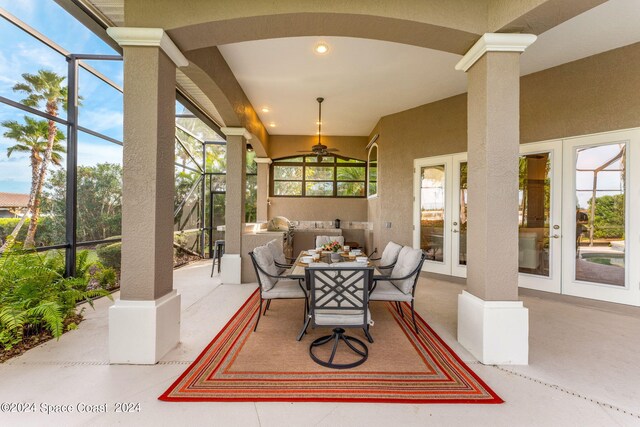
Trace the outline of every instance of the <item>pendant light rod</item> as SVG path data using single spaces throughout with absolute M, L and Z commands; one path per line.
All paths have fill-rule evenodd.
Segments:
M 322 123 L 321 114 L 321 105 L 325 98 L 319 97 L 318 96 L 317 101 L 319 105 L 319 110 L 318 129 L 318 145 L 321 145 L 321 127 Z

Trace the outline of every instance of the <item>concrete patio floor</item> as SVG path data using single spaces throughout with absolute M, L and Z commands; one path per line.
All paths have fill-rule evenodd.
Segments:
M 209 277 L 210 262 L 200 262 L 175 270 L 175 285 L 182 297 L 181 344 L 154 366 L 108 365 L 107 319 L 110 301 L 103 299 L 96 303 L 96 310 L 87 309 L 79 329 L 66 334 L 58 341 L 50 341 L 0 366 L 0 402 L 28 403 L 73 406 L 73 413 L 9 413 L 0 411 L 0 425 L 155 425 L 276 426 L 384 426 L 388 425 L 417 426 L 434 425 L 459 426 L 625 426 L 640 425 L 640 338 L 640 309 L 524 290 L 520 294 L 530 312 L 530 364 L 526 366 L 486 366 L 479 363 L 455 341 L 457 296 L 465 285 L 440 278 L 421 278 L 417 292 L 417 310 L 437 332 L 507 403 L 500 405 L 436 405 L 305 403 L 179 403 L 158 401 L 157 397 L 181 374 L 253 291 L 256 285 L 221 285 L 218 279 Z M 115 404 L 123 402 L 140 403 L 140 413 L 113 413 Z M 77 413 L 78 403 L 93 405 L 108 404 L 108 413 Z

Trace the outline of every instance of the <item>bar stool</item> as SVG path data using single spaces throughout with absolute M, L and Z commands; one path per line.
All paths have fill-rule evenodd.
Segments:
M 223 240 L 217 240 L 214 242 L 214 246 L 213 261 L 212 266 L 211 277 L 213 277 L 214 269 L 215 271 L 216 262 L 217 260 L 218 269 L 218 273 L 220 273 L 220 271 L 221 259 L 224 252 L 225 241 Z

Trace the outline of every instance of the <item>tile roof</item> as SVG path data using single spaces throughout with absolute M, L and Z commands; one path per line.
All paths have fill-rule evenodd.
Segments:
M 29 198 L 29 194 L 11 193 L 4 192 L 0 192 L 0 207 L 5 208 L 9 207 L 14 208 L 26 207 L 28 203 Z

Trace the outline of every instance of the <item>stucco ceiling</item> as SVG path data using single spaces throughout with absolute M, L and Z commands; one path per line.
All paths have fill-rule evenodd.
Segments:
M 278 135 L 294 134 L 311 135 L 317 130 L 317 96 L 323 96 L 323 133 L 330 135 L 368 135 L 380 117 L 461 93 L 466 92 L 466 76 L 453 70 L 461 56 L 418 47 L 373 40 L 339 37 L 297 37 L 246 42 L 220 46 L 220 50 L 270 133 Z M 640 0 L 611 0 L 606 3 L 582 14 L 542 34 L 522 56 L 522 74 L 524 75 L 640 41 Z M 320 40 L 330 45 L 329 54 L 321 56 L 314 53 L 313 48 Z M 263 105 L 271 108 L 267 114 L 261 111 Z
M 380 117 L 461 93 L 466 92 L 466 77 L 452 68 L 461 56 L 417 47 L 372 40 L 337 37 L 303 37 L 239 43 L 220 46 L 221 51 L 268 130 L 272 134 L 314 134 L 316 130 L 317 105 L 314 98 L 323 95 L 326 99 L 323 108 L 323 133 L 337 135 L 367 135 Z M 537 41 L 522 56 L 522 75 L 528 74 L 640 41 L 640 0 L 610 0 L 540 35 Z M 123 25 L 124 0 L 88 0 L 116 25 Z M 322 58 L 314 54 L 311 48 L 322 39 L 331 45 L 331 52 Z M 266 104 L 272 109 L 268 114 L 259 111 Z M 268 127 L 271 122 L 276 124 L 275 128 Z

